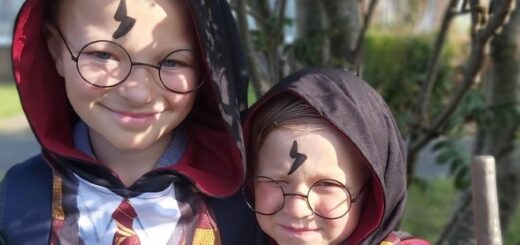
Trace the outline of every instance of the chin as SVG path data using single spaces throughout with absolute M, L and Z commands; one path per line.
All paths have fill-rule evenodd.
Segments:
M 284 231 L 280 229 L 274 230 L 269 230 L 268 235 L 272 237 L 279 245 L 323 245 L 330 244 L 330 241 L 324 240 L 324 235 L 320 232 L 313 232 L 305 234 L 289 234 Z
M 114 145 L 116 149 L 119 149 L 120 151 L 134 153 L 132 152 L 136 152 L 147 149 L 149 146 L 150 145 L 138 144 L 131 145 L 127 144 L 123 144 L 119 145 Z
M 138 137 L 134 137 L 131 139 L 126 139 L 123 137 L 119 137 L 115 141 L 108 139 L 107 139 L 115 148 L 120 150 L 123 151 L 138 151 L 143 150 L 149 148 L 152 144 L 152 143 L 157 141 L 158 140 L 152 141 L 146 138 L 139 140 L 138 141 Z
M 317 239 L 294 239 L 282 238 L 280 239 L 274 239 L 277 243 L 279 245 L 319 245 L 324 244 L 322 245 L 329 244 L 329 242 L 328 242 Z

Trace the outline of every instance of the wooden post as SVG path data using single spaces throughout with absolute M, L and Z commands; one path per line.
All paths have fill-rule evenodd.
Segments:
M 476 240 L 478 245 L 502 245 L 502 240 L 499 216 L 496 182 L 495 159 L 491 156 L 478 156 L 473 158 L 472 168 L 471 166 L 473 200 Z

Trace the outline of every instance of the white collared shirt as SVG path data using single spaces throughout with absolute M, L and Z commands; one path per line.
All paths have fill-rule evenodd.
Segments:
M 93 244 L 111 244 L 116 230 L 116 224 L 111 216 L 114 211 L 120 204 L 123 198 L 104 187 L 93 184 L 75 175 L 79 182 L 77 200 L 77 206 L 79 213 L 78 223 L 80 236 L 86 245 Z M 173 232 L 181 216 L 180 210 L 175 195 L 175 189 L 172 183 L 166 189 L 159 192 L 148 192 L 129 199 L 129 201 L 137 214 L 132 226 L 139 237 L 141 244 L 166 244 Z

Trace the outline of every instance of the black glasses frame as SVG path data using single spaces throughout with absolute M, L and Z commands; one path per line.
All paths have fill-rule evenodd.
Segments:
M 159 65 L 152 64 L 140 62 L 134 62 L 128 52 L 124 47 L 117 43 L 112 41 L 106 40 L 98 40 L 90 42 L 83 46 L 75 57 L 72 51 L 62 33 L 60 29 L 56 28 L 58 34 L 64 43 L 71 57 L 71 60 L 75 62 L 77 70 L 82 79 L 86 82 L 96 87 L 107 88 L 114 87 L 124 82 L 130 75 L 132 71 L 133 66 L 145 66 L 157 69 L 158 73 L 162 86 L 171 92 L 181 94 L 188 94 L 193 92 L 201 88 L 204 83 L 205 79 L 201 80 L 197 86 L 191 90 L 181 92 L 173 90 L 167 87 L 164 82 L 161 75 L 161 66 Z M 107 42 L 113 44 L 117 46 L 123 50 L 127 56 L 130 62 L 130 68 L 127 75 L 119 82 L 112 85 L 106 85 L 106 86 L 95 84 L 87 80 L 80 71 L 78 61 L 80 56 L 84 49 L 90 45 L 99 42 Z M 169 56 L 177 52 L 186 51 L 193 51 L 190 49 L 179 49 L 171 52 L 166 55 L 163 59 L 164 60 Z
M 254 212 L 263 215 L 273 215 L 279 212 L 285 206 L 286 196 L 296 196 L 300 197 L 305 198 L 307 206 L 312 212 L 315 215 L 321 218 L 331 220 L 338 219 L 344 216 L 348 213 L 352 206 L 359 198 L 359 197 L 367 185 L 368 181 L 364 184 L 358 193 L 356 197 L 353 197 L 349 189 L 342 183 L 337 180 L 331 179 L 322 179 L 317 181 L 311 185 L 306 195 L 297 193 L 286 193 L 283 188 L 279 183 L 280 182 L 266 176 L 255 176 L 255 178 L 265 178 L 276 183 L 278 187 L 282 190 L 283 198 L 282 203 L 278 209 L 270 213 L 263 213 L 256 210 L 253 204 L 251 204 L 247 194 L 247 190 L 245 184 L 242 188 L 241 191 L 244 197 L 249 208 Z M 324 181 L 329 181 L 337 183 L 338 185 L 342 187 L 347 191 L 350 202 L 348 209 L 341 215 L 337 217 L 329 218 L 331 217 L 325 217 L 316 212 L 311 206 L 309 202 L 308 197 L 312 188 Z

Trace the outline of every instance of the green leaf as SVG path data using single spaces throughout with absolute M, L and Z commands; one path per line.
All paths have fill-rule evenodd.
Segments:
M 463 160 L 459 158 L 456 158 L 452 161 L 451 162 L 449 171 L 450 175 L 452 175 L 463 166 L 465 165 Z
M 439 151 L 444 148 L 450 147 L 454 144 L 453 143 L 451 140 L 447 139 L 442 139 L 444 140 L 440 140 L 436 142 L 435 142 L 432 148 L 432 150 L 436 152 Z
M 437 164 L 443 165 L 449 162 L 454 157 L 452 152 L 448 150 L 444 151 L 441 152 L 441 153 L 437 155 L 436 160 Z
M 470 172 L 469 174 L 470 167 L 469 165 L 465 165 L 461 167 L 460 167 L 457 172 L 454 179 L 455 183 L 455 187 L 459 190 L 463 190 L 470 186 L 470 181 Z

